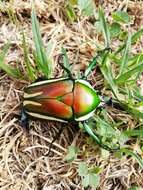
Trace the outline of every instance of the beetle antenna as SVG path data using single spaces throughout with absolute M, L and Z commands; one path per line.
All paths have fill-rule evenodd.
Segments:
M 53 138 L 53 139 L 50 144 L 49 147 L 48 153 L 47 153 L 43 156 L 49 156 L 50 152 L 51 152 L 51 148 L 52 148 L 54 142 L 59 139 L 60 136 L 66 126 L 67 125 L 61 125 L 61 126 L 58 132 Z

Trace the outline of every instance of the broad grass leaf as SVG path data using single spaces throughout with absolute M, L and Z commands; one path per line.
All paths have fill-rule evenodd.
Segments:
M 105 47 L 110 47 L 110 33 L 109 28 L 107 22 L 105 18 L 105 15 L 102 8 L 100 8 L 99 11 L 99 18 L 102 30 L 105 42 Z
M 35 81 L 36 78 L 35 74 L 36 70 L 34 70 L 34 69 L 31 65 L 29 58 L 29 54 L 28 56 L 29 51 L 25 36 L 24 32 L 22 32 L 22 43 L 24 54 L 24 62 L 26 66 L 26 70 L 29 78 L 30 78 L 31 81 Z
M 131 47 L 131 36 L 129 33 L 128 38 L 126 44 L 125 50 L 124 51 L 122 60 L 119 72 L 119 76 L 118 77 L 120 76 L 125 72 L 129 58 L 129 55 Z
M 33 5 L 31 18 L 32 20 L 32 28 L 34 39 L 36 50 L 36 62 L 38 65 L 38 67 L 42 72 L 45 76 L 46 78 L 50 78 L 51 74 L 51 69 L 50 69 L 51 67 L 49 61 L 47 57 L 46 51 L 43 44 L 42 39 L 40 32 L 40 28 L 39 25 L 36 15 L 36 13 Z
M 138 65 L 132 69 L 131 69 L 120 76 L 116 79 L 115 80 L 116 84 L 119 84 L 126 83 L 128 79 L 132 77 L 134 74 L 139 73 L 143 71 L 143 63 L 139 65 Z

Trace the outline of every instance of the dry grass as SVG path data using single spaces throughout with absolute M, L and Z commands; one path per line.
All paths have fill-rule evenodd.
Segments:
M 52 155 L 48 157 L 44 156 L 48 150 L 48 146 L 54 135 L 60 127 L 61 123 L 55 122 L 50 122 L 30 121 L 31 128 L 28 135 L 21 127 L 19 121 L 20 109 L 22 100 L 23 88 L 29 83 L 26 81 L 21 81 L 10 78 L 2 71 L 0 71 L 0 159 L 0 189 L 5 190 L 82 190 L 81 180 L 77 173 L 77 164 L 81 161 L 85 161 L 89 166 L 92 165 L 100 166 L 101 170 L 100 176 L 101 180 L 98 190 L 125 190 L 134 184 L 143 188 L 143 172 L 137 163 L 130 157 L 123 157 L 119 159 L 112 154 L 105 157 L 101 156 L 98 146 L 92 147 L 87 145 L 87 136 L 79 131 L 77 132 L 73 126 L 69 126 L 55 143 L 51 151 Z M 60 52 L 60 48 L 64 45 L 67 50 L 70 61 L 74 66 L 74 72 L 84 69 L 87 64 L 95 53 L 96 48 L 92 41 L 95 38 L 102 45 L 102 39 L 98 35 L 90 22 L 87 18 L 79 18 L 79 22 L 68 25 L 63 10 L 63 1 L 46 0 L 44 1 L 36 0 L 36 7 L 41 26 L 41 31 L 45 46 L 50 38 L 54 43 L 53 57 L 55 57 L 55 63 L 53 67 L 53 77 L 62 75 L 62 71 L 57 64 L 56 57 Z M 5 61 L 9 64 L 15 65 L 18 59 L 22 65 L 21 69 L 24 73 L 23 62 L 23 54 L 21 46 L 21 36 L 20 31 L 23 26 L 25 29 L 30 47 L 33 47 L 31 24 L 30 23 L 30 14 L 31 10 L 30 1 L 12 0 L 14 1 L 6 1 L 4 5 L 0 1 L 0 48 L 2 49 L 4 44 L 9 40 L 11 44 L 11 48 Z M 107 16 L 110 18 L 110 13 L 118 8 L 129 9 L 134 18 L 134 22 L 132 30 L 139 28 L 143 23 L 143 3 L 140 1 L 118 1 L 110 0 L 103 3 Z M 131 116 L 121 113 L 117 110 L 109 108 L 110 117 L 117 117 L 121 120 L 126 120 L 128 128 L 134 128 L 136 121 Z M 71 144 L 76 145 L 80 150 L 78 157 L 71 165 L 64 161 L 67 149 Z M 96 74 L 96 81 L 91 74 L 91 80 L 94 85 L 95 81 L 97 89 L 102 89 L 103 85 L 103 80 L 100 74 Z M 13 10 L 12 17 L 9 17 L 7 10 Z M 132 148 L 138 152 L 138 145 L 134 144 Z M 135 48 L 135 50 L 140 49 L 141 45 Z

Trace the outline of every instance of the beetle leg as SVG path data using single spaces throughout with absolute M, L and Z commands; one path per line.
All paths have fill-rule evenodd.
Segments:
M 21 126 L 27 130 L 28 132 L 29 130 L 29 123 L 28 116 L 25 111 L 23 107 L 22 109 L 21 114 Z
M 62 69 L 66 71 L 68 75 L 68 77 L 72 79 L 73 78 L 72 74 L 68 68 L 63 65 L 64 64 L 59 63 L 59 64 L 62 68 Z
M 97 52 L 97 54 L 89 64 L 84 73 L 83 77 L 81 78 L 86 79 L 87 77 L 95 66 L 96 66 L 97 62 L 97 58 L 99 57 L 107 51 L 107 52 L 112 51 L 112 49 L 108 47 L 104 49 Z
M 69 68 L 68 68 L 63 64 L 60 62 L 61 58 L 65 57 L 67 55 L 63 54 L 60 54 L 58 57 L 58 64 L 63 68 L 61 69 L 65 70 L 68 75 L 69 78 L 73 78 L 72 74 Z M 68 65 L 69 65 L 69 64 L 68 63 Z
M 115 147 L 110 147 L 107 145 L 102 143 L 101 139 L 95 134 L 96 133 L 92 131 L 92 129 L 88 126 L 86 122 L 83 122 L 83 126 L 85 130 L 95 141 L 100 147 L 107 150 L 111 152 L 116 151 L 120 149 L 120 145 L 119 144 Z
M 60 136 L 66 126 L 67 125 L 61 125 L 61 126 L 58 132 L 53 138 L 53 139 L 50 144 L 49 147 L 48 153 L 47 153 L 43 156 L 49 156 L 50 152 L 54 142 L 59 139 Z
M 121 104 L 121 103 L 118 102 L 111 97 L 112 98 L 108 97 L 100 97 L 101 101 L 101 104 L 99 104 L 99 107 L 105 108 L 106 106 L 110 106 L 116 109 L 123 111 L 125 110 Z

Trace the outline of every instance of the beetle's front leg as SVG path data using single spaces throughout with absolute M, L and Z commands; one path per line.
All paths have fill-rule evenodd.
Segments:
M 81 78 L 86 79 L 87 77 L 94 68 L 96 66 L 98 57 L 102 56 L 106 51 L 107 53 L 111 51 L 112 53 L 112 49 L 109 47 L 106 48 L 97 52 L 97 54 L 89 64 L 84 73 L 83 77 Z
M 116 145 L 116 147 L 110 147 L 107 145 L 102 143 L 102 141 L 95 133 L 88 125 L 86 122 L 81 123 L 83 124 L 83 127 L 87 133 L 91 136 L 100 147 L 111 152 L 116 151 L 120 149 L 120 145 L 118 145 L 120 144 Z
M 21 126 L 28 131 L 29 131 L 29 121 L 28 116 L 24 109 L 25 108 L 22 108 L 21 115 Z
M 65 57 L 65 54 L 60 54 L 58 58 L 58 64 L 61 66 L 64 71 L 66 71 L 66 72 L 68 76 L 68 77 L 72 79 L 73 78 L 72 74 L 70 70 L 71 69 L 65 66 L 65 65 L 60 62 L 61 58 Z

